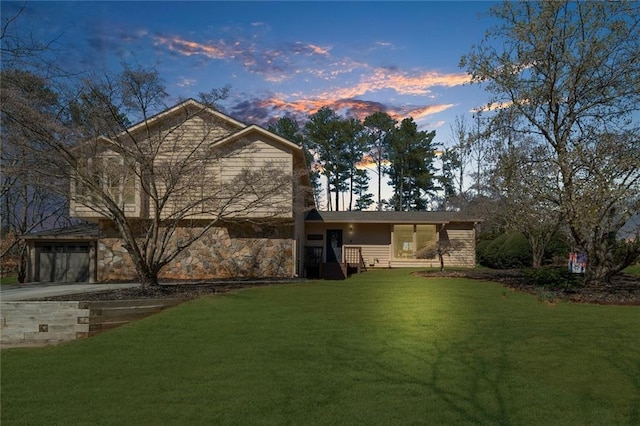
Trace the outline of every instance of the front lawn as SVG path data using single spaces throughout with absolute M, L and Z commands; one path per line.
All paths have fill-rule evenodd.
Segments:
M 539 302 L 536 296 L 510 291 L 497 284 L 454 278 L 419 278 L 399 269 L 365 272 L 346 281 L 323 281 L 255 288 L 198 299 L 91 339 L 49 348 L 2 350 L 2 424 L 94 424 L 98 425 L 181 424 L 470 424 L 636 424 L 640 423 L 640 308 L 561 303 L 554 305 Z
M 635 264 L 637 265 L 633 265 L 626 268 L 623 272 L 634 275 L 639 276 L 640 276 L 640 264 Z
M 5 277 L 0 277 L 0 285 L 11 284 L 17 284 L 18 282 L 17 276 L 7 276 Z

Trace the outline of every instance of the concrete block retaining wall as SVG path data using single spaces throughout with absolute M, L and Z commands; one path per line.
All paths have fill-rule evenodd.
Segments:
M 89 332 L 89 308 L 81 309 L 78 301 L 67 301 L 33 302 L 22 301 L 18 302 L 4 302 L 0 304 L 1 314 L 0 330 L 1 336 L 0 341 L 1 345 L 10 344 L 42 344 L 57 343 L 87 337 Z
M 150 299 L 148 300 L 78 301 L 21 301 L 0 303 L 0 345 L 5 346 L 37 345 L 52 344 L 86 338 L 158 312 L 168 307 L 182 303 L 184 299 Z

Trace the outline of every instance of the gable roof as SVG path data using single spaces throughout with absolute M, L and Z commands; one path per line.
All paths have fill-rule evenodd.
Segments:
M 305 219 L 306 222 L 345 223 L 402 223 L 413 224 L 417 223 L 440 224 L 455 222 L 481 222 L 481 219 L 469 217 L 459 212 L 439 211 L 336 211 L 319 211 L 315 210 L 308 213 Z
M 231 117 L 205 105 L 191 98 L 190 98 L 131 126 L 117 134 L 110 137 L 102 135 L 87 140 L 71 148 L 71 151 L 78 151 L 91 142 L 97 142 L 105 148 L 115 147 L 117 152 L 118 143 L 115 141 L 135 133 L 145 128 L 163 124 L 163 122 L 174 116 L 185 113 L 193 115 L 197 113 L 207 114 L 214 119 L 220 121 L 224 125 L 228 125 L 230 133 L 236 132 L 247 127 L 245 124 Z
M 284 146 L 294 150 L 302 152 L 302 148 L 298 145 L 284 138 L 261 127 L 257 125 L 253 124 L 242 129 L 230 135 L 223 138 L 215 143 L 217 145 L 221 145 L 238 139 L 243 138 L 255 133 L 266 137 L 275 141 Z
M 189 98 L 166 110 L 158 113 L 151 117 L 135 124 L 128 128 L 126 132 L 135 132 L 139 129 L 145 126 L 152 126 L 162 122 L 171 117 L 182 113 L 186 111 L 192 114 L 196 112 L 199 112 L 207 114 L 218 120 L 219 120 L 233 128 L 240 129 L 246 127 L 246 124 L 238 121 L 227 115 L 205 105 L 191 98 Z
M 300 166 L 299 167 L 304 169 L 305 171 L 303 178 L 304 184 L 307 186 L 311 186 L 310 178 L 308 173 L 308 169 L 304 152 L 302 147 L 274 133 L 254 124 L 244 128 L 215 142 L 213 146 L 219 146 L 256 134 L 268 139 L 285 148 L 290 150 Z

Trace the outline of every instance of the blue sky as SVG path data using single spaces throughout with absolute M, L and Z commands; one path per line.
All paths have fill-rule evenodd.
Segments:
M 458 66 L 460 57 L 480 42 L 491 21 L 485 16 L 491 2 L 222 2 L 206 1 L 196 2 L 28 2 L 20 23 L 40 39 L 56 41 L 56 47 L 67 65 L 78 71 L 93 71 L 119 68 L 121 62 L 157 67 L 173 99 L 195 97 L 200 92 L 231 85 L 230 97 L 222 104 L 224 112 L 244 122 L 264 125 L 278 117 L 291 115 L 301 119 L 325 106 L 361 118 L 380 109 L 399 119 L 412 116 L 422 130 L 436 130 L 436 142 L 448 145 L 455 116 L 466 115 L 470 120 L 472 110 L 487 102 L 488 97 L 481 87 L 468 85 L 469 78 Z M 22 4 L 2 1 L 2 13 L 5 17 Z

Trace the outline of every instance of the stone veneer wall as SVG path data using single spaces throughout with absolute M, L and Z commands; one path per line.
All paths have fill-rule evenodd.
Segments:
M 240 278 L 289 277 L 293 275 L 293 240 L 289 235 L 293 234 L 292 226 L 271 227 L 254 225 L 228 225 L 230 226 L 212 228 L 196 242 L 182 252 L 176 259 L 161 270 L 160 278 L 174 280 L 203 280 L 217 278 Z M 128 253 L 112 225 L 108 223 L 101 223 L 101 236 L 98 241 L 97 258 L 98 281 L 123 281 L 136 279 L 135 269 Z M 195 229 L 185 227 L 176 233 L 176 238 Z

